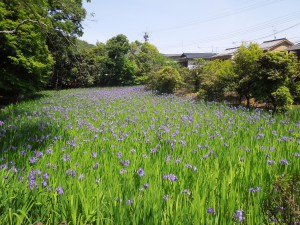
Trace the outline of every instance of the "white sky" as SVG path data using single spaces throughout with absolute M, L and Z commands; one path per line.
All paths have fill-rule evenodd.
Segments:
M 276 38 L 287 38 L 293 42 L 300 42 L 300 0 L 184 0 L 98 0 L 92 0 L 92 3 L 84 3 L 84 6 L 87 10 L 88 14 L 94 13 L 94 18 L 88 15 L 84 23 L 84 35 L 80 38 L 94 45 L 97 41 L 105 43 L 108 39 L 119 34 L 125 34 L 131 43 L 136 40 L 143 41 L 144 32 L 148 32 L 150 37 L 150 43 L 155 45 L 161 53 L 204 52 L 219 52 L 227 48 L 238 46 L 244 41 L 252 41 L 260 43 L 264 41 Z

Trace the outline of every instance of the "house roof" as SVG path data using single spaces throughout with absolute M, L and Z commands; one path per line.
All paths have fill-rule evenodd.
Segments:
M 179 60 L 182 54 L 163 54 L 165 57 L 170 58 L 174 60 Z
M 215 53 L 183 53 L 181 56 L 181 58 L 188 59 L 193 59 L 202 58 L 206 59 L 211 58 L 215 55 L 217 54 Z
M 179 57 L 183 54 L 162 54 L 166 57 L 171 57 L 169 58 L 174 57 Z
M 292 45 L 294 44 L 285 38 L 280 38 L 282 39 L 278 39 L 266 41 L 259 45 L 263 50 L 270 50 L 270 49 L 275 47 L 283 43 L 283 42 L 287 42 L 288 44 Z
M 232 56 L 240 47 L 233 47 L 235 48 L 230 48 L 226 49 L 213 57 L 216 57 L 214 58 L 227 56 Z
M 297 44 L 292 46 L 287 49 L 289 51 L 293 51 L 300 50 L 300 43 Z

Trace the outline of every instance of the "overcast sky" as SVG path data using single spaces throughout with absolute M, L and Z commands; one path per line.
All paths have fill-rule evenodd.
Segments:
M 143 41 L 144 32 L 148 32 L 150 37 L 149 42 L 155 45 L 161 53 L 204 52 L 219 52 L 227 48 L 234 47 L 240 45 L 242 41 L 246 42 L 250 41 L 259 43 L 276 38 L 287 38 L 293 42 L 300 42 L 300 0 L 92 0 L 92 3 L 84 3 L 84 7 L 87 9 L 88 14 L 87 18 L 84 22 L 84 35 L 80 38 L 94 45 L 97 41 L 105 43 L 108 39 L 119 34 L 125 34 L 131 43 L 136 40 Z M 89 15 L 94 13 L 94 17 Z

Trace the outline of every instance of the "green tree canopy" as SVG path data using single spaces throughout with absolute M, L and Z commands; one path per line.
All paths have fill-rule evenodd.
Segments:
M 237 91 L 241 98 L 243 95 L 247 100 L 247 105 L 249 108 L 250 104 L 250 99 L 253 95 L 253 85 L 255 82 L 255 77 L 258 71 L 258 58 L 263 54 L 263 50 L 260 48 L 258 44 L 253 44 L 253 43 L 248 46 L 249 47 L 241 46 L 235 55 L 233 61 L 233 66 L 235 74 L 237 74 L 236 80 L 237 84 Z
M 290 54 L 286 52 L 267 52 L 259 57 L 258 62 L 258 71 L 254 77 L 255 79 L 253 86 L 255 89 L 253 93 L 255 98 L 266 102 L 270 102 L 275 110 L 277 109 L 282 110 L 286 110 L 290 107 L 293 102 L 293 96 L 292 96 L 289 88 L 294 81 L 293 79 L 296 73 L 297 69 L 297 64 L 294 55 Z
M 60 63 L 67 61 L 66 53 L 69 46 L 73 44 L 74 39 L 71 38 L 82 34 L 82 27 L 81 22 L 85 17 L 86 13 L 82 6 L 82 0 L 23 0 L 19 1 L 15 0 L 0 0 L 0 48 L 1 54 L 0 71 L 1 75 L 0 82 L 0 92 L 4 95 L 15 95 L 31 93 L 41 89 L 46 83 L 52 71 L 56 75 L 61 67 Z

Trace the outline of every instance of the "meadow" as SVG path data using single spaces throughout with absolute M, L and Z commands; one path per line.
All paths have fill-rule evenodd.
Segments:
M 251 110 L 241 107 L 235 107 L 213 102 L 195 102 L 190 99 L 169 95 L 156 96 L 140 87 L 85 89 L 42 92 L 46 97 L 5 107 L 0 113 L 0 224 L 10 225 L 27 224 L 58 224 L 65 222 L 69 225 L 84 224 L 254 224 L 265 224 L 269 220 L 264 213 L 263 205 L 265 197 L 275 181 L 280 177 L 300 171 L 300 121 L 299 110 L 290 113 L 274 115 L 261 109 Z

